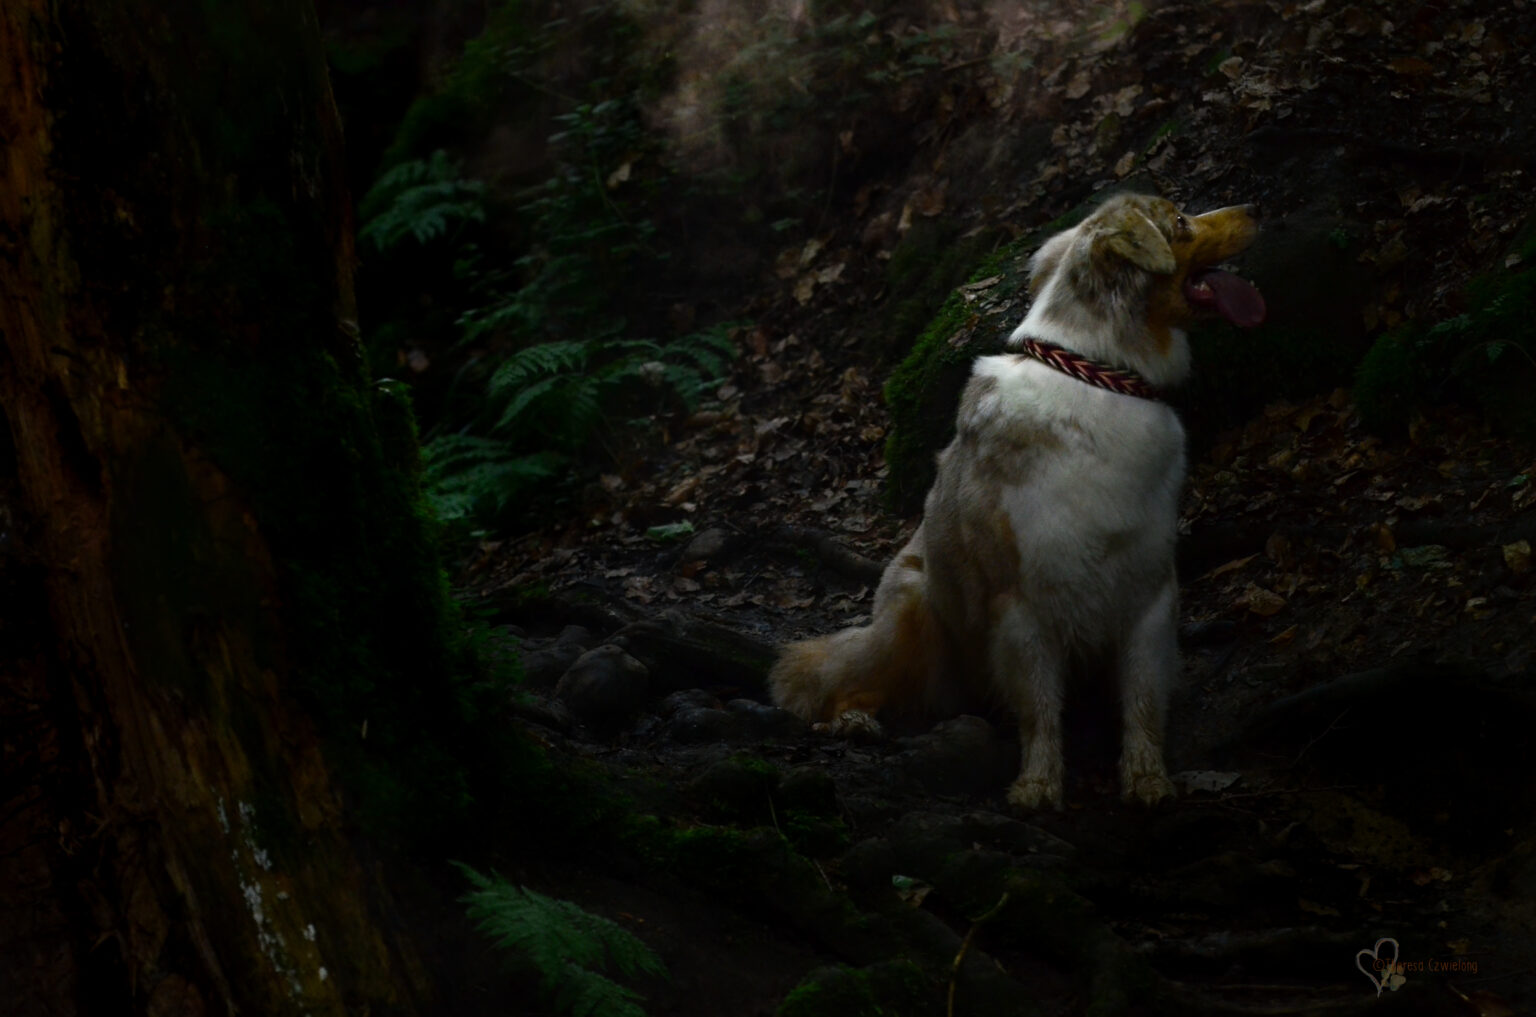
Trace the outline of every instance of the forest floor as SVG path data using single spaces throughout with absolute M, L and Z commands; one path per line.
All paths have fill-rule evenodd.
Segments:
M 854 742 L 818 735 L 743 701 L 764 702 L 761 647 L 866 620 L 879 569 L 917 524 L 882 509 L 885 354 L 886 258 L 911 212 L 1028 232 L 1132 169 L 1103 124 L 1126 136 L 1175 114 L 1182 127 L 1141 154 L 1137 167 L 1191 209 L 1256 199 L 1278 224 L 1329 209 L 1357 225 L 1369 289 L 1359 297 L 1364 330 L 1455 313 L 1458 287 L 1498 258 L 1527 211 L 1533 125 L 1509 104 L 1534 86 L 1527 4 L 1483 19 L 1468 4 L 1226 4 L 1221 28 L 1161 6 L 1122 43 L 1040 62 L 1033 98 L 957 113 L 944 143 L 831 216 L 815 238 L 784 251 L 743 310 L 752 318 L 735 375 L 690 419 L 657 422 L 663 436 L 595 480 L 560 526 L 476 545 L 459 573 L 467 598 L 496 606 L 522 637 L 529 675 L 523 722 L 550 746 L 680 791 L 670 808 L 710 824 L 708 784 L 743 750 L 777 769 L 782 783 L 810 768 L 831 776 L 844 840 L 813 854 L 829 886 L 858 888 L 871 871 L 914 877 L 903 899 L 963 938 L 980 912 L 924 895 L 941 878 L 916 844 L 1001 853 L 1017 865 L 1060 874 L 1125 949 L 1217 1013 L 1363 1012 L 1378 996 L 1356 955 L 1391 937 L 1406 967 L 1392 1012 L 1504 1015 L 1536 1009 L 1536 802 L 1530 732 L 1536 724 L 1536 453 L 1468 409 L 1429 408 L 1399 435 L 1371 434 L 1344 388 L 1253 406 L 1245 418 L 1197 431 L 1181 523 L 1185 671 L 1170 717 L 1169 760 L 1181 798 L 1149 814 L 1117 800 L 1113 724 L 1089 695 L 1072 705 L 1066 811 L 1021 817 L 1003 801 L 1018 749 L 1006 717 L 968 719 L 904 737 Z M 673 983 L 651 989 L 653 1014 L 767 1014 L 818 963 L 867 960 L 763 907 L 550 865 L 543 882 L 599 912 L 628 916 L 674 970 Z M 581 652 L 612 643 L 651 663 L 649 696 L 622 724 L 596 725 L 566 709 L 552 688 Z M 1082 964 L 986 936 L 975 938 L 1046 1014 L 1079 1013 L 1100 1004 Z M 1045 155 L 961 187 L 977 139 L 1045 111 L 1056 126 Z M 755 662 L 735 670 L 679 651 L 721 640 Z M 1008 294 L 1000 314 L 1020 316 L 1024 298 Z

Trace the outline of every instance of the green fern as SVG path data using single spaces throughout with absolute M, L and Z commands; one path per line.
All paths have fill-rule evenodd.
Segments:
M 591 447 L 606 429 L 663 408 L 693 411 L 707 391 L 724 380 L 737 350 L 725 325 L 666 343 L 648 339 L 610 339 L 586 342 L 558 341 L 526 347 L 505 358 L 487 378 L 479 417 L 460 433 L 434 439 L 424 446 L 424 479 L 428 493 L 442 521 L 502 522 L 509 507 L 523 503 L 536 486 L 551 480 Z
M 463 178 L 460 166 L 439 149 L 428 159 L 402 162 L 385 173 L 377 180 L 361 203 L 360 211 L 366 222 L 359 231 L 359 238 L 382 253 L 398 247 L 409 237 L 419 244 L 426 244 L 464 224 L 485 222 L 486 213 L 484 204 L 485 186 L 481 181 Z
M 667 976 L 663 962 L 635 936 L 613 922 L 586 911 L 570 901 L 558 900 L 512 884 L 497 876 L 485 876 L 467 865 L 454 863 L 477 889 L 461 898 L 478 929 L 496 944 L 530 962 L 539 974 L 542 987 L 559 1012 L 581 1017 L 644 1017 L 640 994 L 607 978 L 601 972 L 613 965 L 622 977 L 631 978 L 641 974 Z
M 432 440 L 423 447 L 423 479 L 426 492 L 439 520 L 448 523 L 477 519 L 501 518 L 511 505 L 542 483 L 557 475 L 567 462 L 565 455 L 547 450 L 524 454 L 516 454 L 507 442 L 475 435 L 451 435 Z

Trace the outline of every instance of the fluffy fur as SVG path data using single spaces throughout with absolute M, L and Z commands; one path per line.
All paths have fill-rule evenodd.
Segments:
M 869 625 L 786 646 L 769 679 L 774 700 L 799 715 L 844 729 L 894 715 L 938 716 L 990 695 L 1018 714 L 1023 766 L 1007 797 L 1018 807 L 1063 805 L 1061 710 L 1069 671 L 1089 663 L 1117 671 L 1123 720 L 1122 795 L 1150 804 L 1172 794 L 1163 759 L 1165 704 L 1179 667 L 1176 640 L 1178 590 L 1173 563 L 1177 505 L 1185 473 L 1184 431 L 1168 405 L 1096 388 L 1021 354 L 978 358 L 958 410 L 956 439 L 941 453 L 922 524 L 883 574 Z M 1123 196 L 1112 199 L 1078 226 L 1047 240 L 1030 262 L 1033 307 L 1010 341 L 1032 336 L 1139 374 L 1156 386 L 1176 385 L 1189 371 L 1189 349 L 1181 326 L 1204 304 L 1241 317 L 1205 283 L 1201 269 L 1242 251 L 1257 232 L 1250 208 L 1234 207 L 1188 218 L 1160 197 Z

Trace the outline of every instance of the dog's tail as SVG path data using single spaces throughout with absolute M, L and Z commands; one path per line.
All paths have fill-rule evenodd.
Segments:
M 852 710 L 874 715 L 884 709 L 896 714 L 918 714 L 930 708 L 944 640 L 928 603 L 919 532 L 886 569 L 876 596 L 871 624 L 785 646 L 770 674 L 768 683 L 775 703 L 810 721 L 832 721 Z

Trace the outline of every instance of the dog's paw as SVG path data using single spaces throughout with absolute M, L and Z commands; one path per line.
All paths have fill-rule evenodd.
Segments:
M 1058 810 L 1063 809 L 1064 797 L 1061 779 L 1034 778 L 1021 776 L 1011 786 L 1007 794 L 1007 799 L 1010 804 L 1018 808 L 1031 811 L 1036 811 L 1048 805 Z
M 1127 802 L 1138 801 L 1147 806 L 1153 806 L 1163 801 L 1173 799 L 1176 795 L 1174 787 L 1164 772 L 1158 772 L 1122 775 L 1122 799 Z
M 850 710 L 844 712 L 832 721 L 813 725 L 812 729 L 818 732 L 857 741 L 873 741 L 883 739 L 885 734 L 883 728 L 872 714 L 861 710 Z

